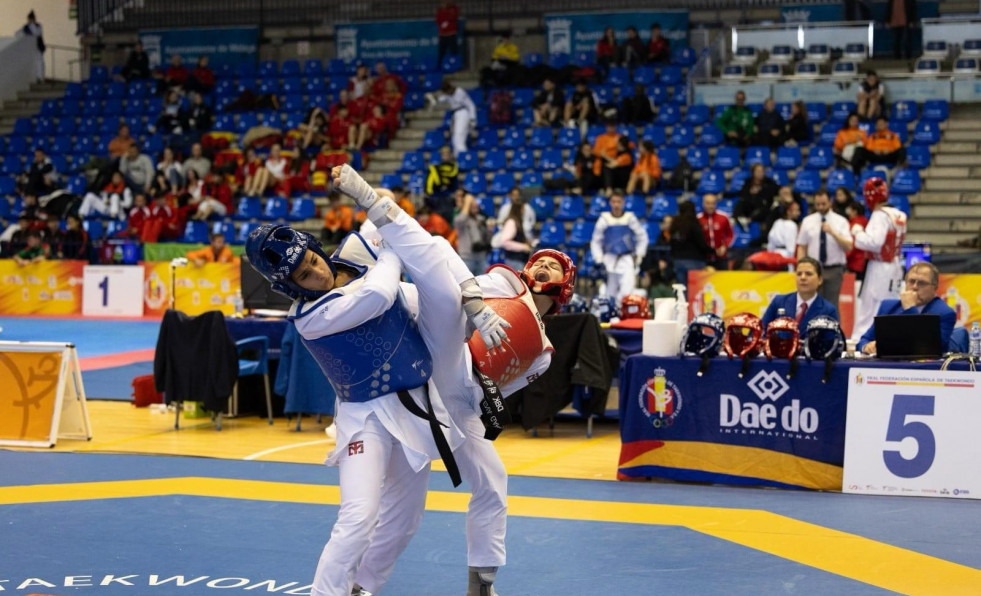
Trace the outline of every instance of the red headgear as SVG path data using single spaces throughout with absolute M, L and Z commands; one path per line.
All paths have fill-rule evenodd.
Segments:
M 648 297 L 635 294 L 631 294 L 624 297 L 621 302 L 620 315 L 621 320 L 630 319 L 649 319 L 650 315 Z
M 520 275 L 523 282 L 531 289 L 536 281 L 531 276 L 529 272 L 530 267 L 538 260 L 543 257 L 551 257 L 559 262 L 563 270 L 563 278 L 558 282 L 547 282 L 541 283 L 541 289 L 532 293 L 544 294 L 552 297 L 556 304 L 547 314 L 558 312 L 560 305 L 567 304 L 573 296 L 576 278 L 576 266 L 572 259 L 563 252 L 552 249 L 542 249 L 535 252 L 529 259 Z
M 734 356 L 741 358 L 746 357 L 754 357 L 759 354 L 763 337 L 762 323 L 759 317 L 751 313 L 743 312 L 733 316 L 727 321 L 725 333 L 724 348 L 730 358 Z
M 889 193 L 888 186 L 882 178 L 876 177 L 872 177 L 867 180 L 863 189 L 863 193 L 869 212 L 873 211 L 878 204 L 885 203 L 889 201 Z
M 796 320 L 790 317 L 777 317 L 767 327 L 767 334 L 763 352 L 769 360 L 773 357 L 791 359 L 795 358 L 799 345 L 799 326 Z

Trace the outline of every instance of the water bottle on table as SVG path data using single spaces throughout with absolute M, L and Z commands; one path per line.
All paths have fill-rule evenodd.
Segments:
M 979 322 L 975 321 L 972 325 L 969 335 L 969 354 L 975 358 L 981 358 L 981 327 L 979 327 Z

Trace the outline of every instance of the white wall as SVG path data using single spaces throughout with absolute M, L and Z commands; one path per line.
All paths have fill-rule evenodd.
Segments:
M 50 46 L 66 46 L 80 50 L 80 42 L 75 33 L 77 22 L 68 18 L 69 4 L 68 0 L 0 0 L 1 17 L 0 22 L 0 37 L 14 35 L 27 21 L 27 14 L 34 9 L 38 22 L 43 26 L 45 43 L 49 46 L 45 56 L 45 77 L 65 80 L 69 79 L 69 61 L 79 58 L 79 52 L 56 49 Z M 79 65 L 74 64 L 74 79 L 79 80 Z
M 18 91 L 28 89 L 31 82 L 35 80 L 36 58 L 36 47 L 33 39 L 9 37 L 2 37 L 0 41 L 0 62 L 3 66 L 0 70 L 0 102 L 13 99 L 16 97 Z

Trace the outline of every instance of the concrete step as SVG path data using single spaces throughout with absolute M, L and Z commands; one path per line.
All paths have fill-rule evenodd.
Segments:
M 44 89 L 40 90 L 32 90 L 18 93 L 18 99 L 29 101 L 41 101 L 47 99 L 57 99 L 63 97 L 64 93 L 64 89 Z
M 958 219 L 952 220 L 945 218 L 928 218 L 919 216 L 918 211 L 914 209 L 915 216 L 909 221 L 909 229 L 910 233 L 925 233 L 968 232 L 977 231 L 981 226 L 981 219 L 965 220 Z
M 962 129 L 952 125 L 946 132 L 944 136 L 945 140 L 953 142 L 976 142 L 981 141 L 981 131 L 968 129 Z
M 978 136 L 981 136 L 981 121 L 974 118 L 952 118 L 947 122 L 949 130 L 966 130 L 977 131 Z
M 405 152 L 388 149 L 380 149 L 372 153 L 372 165 L 377 160 L 398 160 L 400 163 Z
M 924 180 L 924 189 L 931 191 L 943 191 L 947 190 L 954 191 L 981 191 L 981 179 L 934 179 L 928 178 Z
M 927 191 L 916 194 L 914 201 L 917 204 L 935 204 L 939 205 L 950 204 L 961 204 L 966 202 L 962 198 L 966 193 L 962 193 L 954 191 Z
M 420 143 L 425 135 L 426 131 L 421 129 L 404 128 L 399 130 L 397 137 L 397 140 L 416 140 Z
M 966 178 L 970 177 L 972 168 L 968 167 L 933 166 L 932 166 L 921 172 L 921 177 L 926 178 Z
M 22 117 L 29 117 L 37 114 L 39 110 L 39 106 L 31 106 L 27 107 L 15 107 L 11 108 L 3 107 L 3 116 L 17 118 Z
M 904 240 L 909 243 L 931 243 L 934 253 L 958 253 L 977 252 L 977 248 L 966 248 L 957 246 L 957 243 L 962 240 L 969 240 L 977 236 L 977 231 L 970 233 L 956 233 L 952 232 L 944 233 L 922 233 L 908 234 Z
M 955 220 L 972 221 L 976 221 L 981 222 L 981 213 L 975 206 L 958 204 L 953 205 L 949 204 L 940 205 L 936 204 L 919 204 L 915 203 L 912 205 L 913 215 L 913 220 L 920 217 L 937 218 L 950 218 Z
M 955 142 L 951 139 L 946 138 L 938 143 L 935 148 L 938 155 L 944 153 L 966 153 L 977 154 L 978 150 L 978 142 Z
M 418 149 L 421 143 L 421 139 L 409 139 L 401 138 L 401 134 L 399 139 L 398 137 L 389 143 L 389 148 L 393 150 L 403 151 L 412 151 Z
M 946 153 L 938 152 L 933 158 L 933 164 L 937 166 L 981 166 L 981 153 L 976 152 L 968 153 Z
M 381 160 L 373 158 L 370 163 L 369 170 L 370 171 L 381 173 L 390 173 L 396 171 L 401 164 L 401 160 Z
M 4 111 L 18 109 L 24 109 L 28 108 L 33 109 L 39 109 L 41 103 L 32 101 L 20 99 L 7 100 L 0 106 L 0 110 Z

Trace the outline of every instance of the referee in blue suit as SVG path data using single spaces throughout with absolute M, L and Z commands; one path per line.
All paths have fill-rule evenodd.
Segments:
M 837 308 L 817 293 L 823 281 L 823 273 L 822 266 L 818 260 L 810 257 L 801 257 L 796 264 L 795 273 L 797 291 L 776 296 L 767 308 L 762 320 L 765 330 L 771 321 L 780 316 L 779 310 L 783 308 L 784 316 L 795 318 L 801 330 L 805 330 L 811 319 L 820 315 L 827 315 L 839 321 L 839 316 Z

